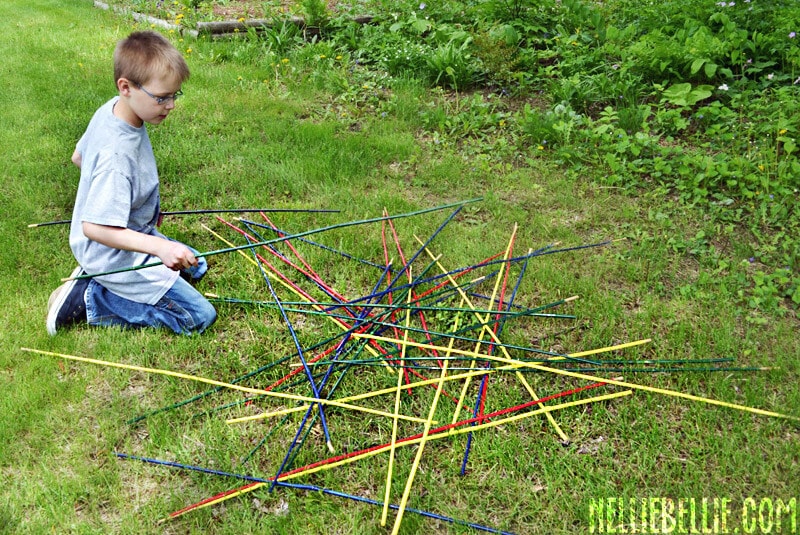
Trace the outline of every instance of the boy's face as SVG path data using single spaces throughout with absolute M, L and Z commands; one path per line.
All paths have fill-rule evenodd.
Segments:
M 120 79 L 119 83 L 127 113 L 125 119 L 135 126 L 140 126 L 144 122 L 157 125 L 164 121 L 175 106 L 175 100 L 180 94 L 180 80 L 171 76 L 151 78 L 147 83 L 139 84 L 131 82 L 126 79 Z

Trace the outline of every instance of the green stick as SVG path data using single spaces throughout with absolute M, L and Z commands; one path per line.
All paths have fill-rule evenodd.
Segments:
M 197 257 L 206 257 L 264 246 L 331 230 L 369 223 L 410 217 L 454 207 L 474 202 L 480 201 L 481 197 L 470 200 L 449 204 L 427 209 L 390 216 L 385 216 L 376 218 L 354 221 L 323 227 L 259 242 L 239 246 L 216 250 L 198 254 Z M 162 265 L 164 262 L 158 261 L 147 264 L 92 274 L 86 274 L 76 277 L 69 277 L 61 279 L 62 283 L 72 280 L 84 279 L 137 270 Z
M 257 213 L 261 212 L 270 213 L 339 213 L 341 210 L 319 209 L 281 209 L 259 208 L 247 208 L 245 209 L 204 209 L 160 212 L 160 216 L 185 215 L 210 214 L 227 213 Z M 57 220 L 53 221 L 29 224 L 27 228 L 33 228 L 66 224 L 70 224 L 72 220 Z

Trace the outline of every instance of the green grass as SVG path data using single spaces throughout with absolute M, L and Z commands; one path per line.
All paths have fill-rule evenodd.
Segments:
M 651 337 L 651 344 L 617 354 L 613 358 L 692 359 L 734 358 L 733 366 L 768 366 L 767 372 L 625 374 L 625 380 L 800 416 L 800 348 L 796 316 L 743 309 L 731 277 L 721 277 L 714 254 L 736 263 L 747 257 L 746 238 L 736 226 L 722 226 L 697 207 L 681 205 L 651 190 L 632 193 L 605 185 L 599 172 L 588 167 L 580 177 L 564 172 L 554 152 L 506 161 L 497 139 L 458 142 L 423 129 L 421 117 L 436 97 L 412 80 L 393 84 L 390 96 L 371 94 L 342 67 L 319 72 L 292 57 L 292 75 L 236 57 L 237 43 L 177 40 L 193 70 L 178 108 L 165 124 L 150 131 L 161 169 L 163 209 L 254 207 L 342 209 L 340 214 L 275 215 L 275 222 L 294 232 L 380 215 L 384 207 L 396 214 L 480 196 L 484 201 L 467 206 L 432 245 L 447 266 L 467 265 L 506 249 L 514 223 L 519 225 L 515 252 L 558 242 L 565 247 L 624 237 L 611 246 L 532 259 L 518 298 L 531 306 L 577 295 L 581 298 L 558 311 L 577 316 L 577 320 L 522 321 L 506 326 L 509 343 L 573 352 Z M 130 425 L 126 420 L 206 390 L 205 386 L 173 378 L 99 367 L 21 351 L 23 347 L 183 372 L 227 381 L 293 352 L 293 344 L 277 311 L 221 304 L 218 323 L 204 336 L 184 338 L 157 331 L 128 332 L 79 328 L 48 337 L 43 326 L 48 295 L 73 268 L 65 227 L 26 228 L 29 223 L 66 218 L 70 213 L 79 174 L 68 160 L 93 111 L 114 93 L 109 59 L 115 42 L 136 27 L 130 20 L 79 2 L 8 0 L 0 8 L 7 29 L 0 37 L 0 66 L 3 71 L 0 208 L 3 317 L 0 338 L 0 533 L 382 533 L 379 508 L 298 490 L 258 491 L 159 525 L 170 512 L 236 486 L 240 482 L 115 459 L 113 450 L 269 477 L 277 470 L 299 420 L 280 427 L 245 469 L 238 464 L 272 426 L 265 424 L 225 425 L 224 418 L 245 412 L 237 409 L 197 418 L 191 416 L 241 397 L 231 392 Z M 745 497 L 800 498 L 800 431 L 795 423 L 638 391 L 620 400 L 562 411 L 554 416 L 573 443 L 564 448 L 546 420 L 534 418 L 476 434 L 466 477 L 458 474 L 465 438 L 429 443 L 408 505 L 522 534 L 587 533 L 590 500 L 605 497 L 730 498 L 738 509 Z M 298 480 L 382 501 L 387 457 L 380 456 Z M 200 289 L 228 297 L 268 299 L 268 291 L 250 265 L 235 254 L 211 257 L 212 270 Z M 330 409 L 332 437 L 339 453 L 389 440 L 389 421 Z M 325 278 L 350 296 L 370 291 L 375 272 L 310 248 L 304 252 Z M 382 262 L 380 228 L 376 225 L 336 230 L 313 238 L 359 256 Z M 201 222 L 230 237 L 212 217 L 167 219 L 163 231 L 206 251 L 225 247 L 200 226 Z M 396 221 L 406 254 L 417 247 L 412 235 L 430 236 L 445 213 Z M 489 399 L 494 409 L 528 400 L 514 377 L 493 378 Z M 394 385 L 394 377 L 372 366 L 342 384 L 344 394 Z M 469 529 L 406 514 L 401 533 L 469 533 Z M 564 378 L 529 373 L 532 387 L 543 396 L 583 384 Z M 337 331 L 319 318 L 304 317 L 297 334 L 310 345 Z M 392 500 L 398 501 L 416 449 L 398 450 Z M 326 455 L 317 425 L 295 464 L 301 465 Z M 433 391 L 425 391 L 403 402 L 425 416 Z M 248 383 L 259 387 L 287 372 L 286 365 Z M 372 406 L 391 411 L 393 399 L 372 402 Z

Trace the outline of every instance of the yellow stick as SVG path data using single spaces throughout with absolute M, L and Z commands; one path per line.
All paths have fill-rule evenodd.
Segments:
M 397 415 L 399 414 L 402 389 L 402 383 L 404 375 L 400 369 L 398 375 L 397 389 L 395 394 L 394 411 L 395 417 L 393 420 L 392 431 L 386 482 L 384 503 L 380 522 L 381 526 L 385 526 L 388 514 L 390 499 L 392 475 L 395 455 L 395 447 L 397 436 L 398 420 Z M 404 365 L 409 332 L 408 328 L 410 324 L 410 307 L 407 307 L 405 315 L 405 328 L 403 334 L 403 339 L 399 361 L 401 369 Z M 407 291 L 407 305 L 411 302 L 412 291 Z M 411 282 L 411 265 L 407 266 L 409 282 Z
M 619 392 L 607 394 L 600 396 L 567 402 L 555 405 L 550 405 L 528 412 L 511 416 L 507 418 L 476 425 L 452 429 L 431 435 L 428 435 L 427 440 L 435 440 L 470 432 L 489 428 L 511 423 L 545 413 L 577 406 L 618 398 L 632 394 L 631 389 Z M 373 456 L 388 450 L 389 446 L 387 445 L 382 448 L 336 462 L 312 468 L 307 470 L 282 477 L 279 477 L 279 481 L 288 480 L 347 464 L 365 458 Z M 401 442 L 397 445 L 403 447 L 417 444 L 423 439 L 419 437 L 415 439 Z
M 516 363 L 505 365 L 487 370 L 475 370 L 447 376 L 444 381 L 456 381 L 466 378 L 498 373 L 517 369 L 524 366 L 522 361 L 516 361 Z M 559 361 L 568 358 L 579 358 L 600 353 L 620 350 L 651 342 L 650 338 L 642 340 L 569 354 L 567 357 L 558 356 Z M 386 394 L 396 393 L 397 386 L 380 390 L 372 391 L 338 399 L 339 402 L 351 402 Z M 239 420 L 268 418 L 307 410 L 308 405 L 301 405 L 296 407 L 281 410 L 242 418 Z M 439 378 L 419 381 L 402 386 L 403 389 L 420 387 L 438 383 Z M 482 356 L 483 354 L 468 352 L 463 352 L 452 348 L 452 342 L 448 348 L 449 353 L 465 353 L 470 356 Z
M 271 272 L 267 272 L 268 276 L 302 299 L 312 304 L 312 308 L 318 311 L 324 310 L 320 305 L 312 303 L 307 297 Z M 235 245 L 207 226 L 203 224 L 200 226 L 231 248 Z M 348 331 L 350 328 L 342 319 L 332 316 L 326 315 L 344 331 Z M 257 268 L 259 263 L 241 249 L 236 251 Z M 379 356 L 378 352 L 367 344 L 366 349 L 375 357 Z M 395 371 L 387 364 L 384 364 L 389 371 Z
M 459 292 L 464 300 L 470 308 L 475 308 L 471 301 L 461 287 L 457 285 L 455 280 L 436 258 L 436 256 L 425 246 L 426 253 L 435 261 L 437 265 L 448 278 L 451 283 Z M 545 413 L 549 422 L 564 443 L 568 443 L 569 439 L 550 413 Z M 517 377 L 529 393 L 533 400 L 539 399 L 527 380 L 521 372 L 516 372 Z M 484 329 L 497 344 L 502 344 L 492 329 L 490 329 L 484 322 Z M 499 347 L 507 359 L 510 359 L 510 355 L 503 345 L 499 345 Z M 424 242 L 415 236 L 417 241 L 424 246 Z M 480 322 L 480 316 L 477 312 L 475 315 Z M 516 232 L 516 224 L 513 231 Z M 508 256 L 511 251 L 507 251 Z
M 65 359 L 111 367 L 174 377 L 203 383 L 244 392 L 282 399 L 286 399 L 308 403 L 319 403 L 357 411 L 365 412 L 386 417 L 393 417 L 394 415 L 390 413 L 349 404 L 334 400 L 316 398 L 270 391 L 217 381 L 215 380 L 162 369 L 149 368 L 82 357 L 38 350 L 23 347 L 21 350 L 40 354 L 60 357 Z M 419 423 L 424 423 L 426 419 L 402 415 L 398 418 Z M 227 423 L 238 421 L 234 420 Z
M 420 462 L 442 390 L 449 365 L 449 360 L 445 360 L 443 364 L 441 373 L 437 383 L 436 393 L 429 409 L 428 418 L 425 424 L 419 446 L 408 477 L 398 510 L 393 528 L 392 535 L 397 535 L 399 530 L 410 493 L 414 478 Z M 455 341 L 455 338 L 450 338 L 448 350 L 444 357 L 449 358 L 452 347 Z M 457 331 L 460 320 L 460 315 L 457 315 L 452 328 L 453 333 Z
M 515 224 L 511 236 L 503 258 L 505 262 L 501 264 L 501 269 L 496 278 L 491 297 L 487 309 L 491 309 L 494 305 L 495 300 L 504 272 L 508 267 L 507 261 L 510 256 L 513 242 L 517 231 L 517 227 Z M 474 351 L 477 352 L 482 344 L 485 333 L 489 328 L 488 323 L 490 316 L 488 312 L 484 317 L 478 313 L 474 313 L 477 320 L 482 326 Z M 471 380 L 467 379 L 463 384 L 459 402 L 454 412 L 452 420 L 453 423 L 457 422 L 459 417 L 460 411 L 467 393 Z M 466 294 L 461 293 L 463 303 L 467 303 L 472 309 L 471 303 L 465 299 Z M 475 368 L 475 358 L 472 359 L 469 368 Z M 451 284 L 454 283 L 454 279 L 448 275 Z M 438 259 L 434 260 L 441 269 Z M 423 245 L 425 244 L 415 236 L 416 239 Z M 430 255 L 430 251 L 426 251 Z
M 594 382 L 603 382 L 618 386 L 667 395 L 681 398 L 744 411 L 767 416 L 796 420 L 800 420 L 798 417 L 746 406 L 726 402 L 713 399 L 684 393 L 677 391 L 642 385 L 611 379 L 605 379 L 597 376 L 549 367 L 533 362 L 526 362 L 490 355 L 484 355 L 483 358 L 502 363 L 520 363 L 522 367 L 534 369 Z M 408 342 L 413 346 L 428 350 L 443 349 L 439 346 L 414 342 Z M 354 336 L 381 340 L 383 337 L 367 334 L 354 334 Z M 454 350 L 453 352 L 466 354 L 470 352 Z M 392 339 L 388 338 L 382 341 L 391 343 Z
M 426 440 L 434 440 L 465 433 L 499 426 L 535 416 L 540 414 L 586 404 L 619 398 L 632 394 L 631 390 L 624 391 L 555 405 L 546 406 L 529 412 L 516 415 L 504 419 L 459 429 L 452 429 L 428 436 Z M 304 471 L 295 473 L 278 478 L 278 481 L 284 481 L 327 470 L 380 454 L 387 450 L 391 446 L 387 446 L 332 463 L 314 467 Z M 398 446 L 411 446 L 421 442 L 422 436 L 415 439 L 399 443 Z M 242 492 L 249 492 L 270 484 L 265 481 L 242 490 Z M 233 494 L 214 501 L 215 504 L 239 494 Z M 205 504 L 191 510 L 197 510 L 206 506 Z

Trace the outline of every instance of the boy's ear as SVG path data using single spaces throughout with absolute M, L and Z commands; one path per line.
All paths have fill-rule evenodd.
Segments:
M 121 96 L 126 96 L 124 97 L 130 96 L 133 84 L 128 79 L 124 78 L 119 78 L 117 81 L 117 87 L 119 92 Z

